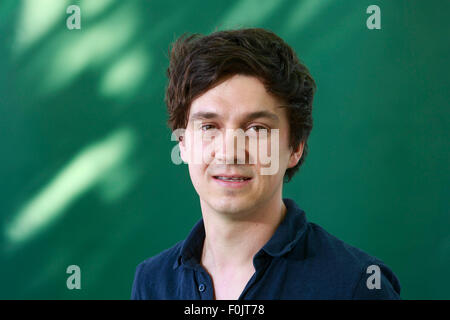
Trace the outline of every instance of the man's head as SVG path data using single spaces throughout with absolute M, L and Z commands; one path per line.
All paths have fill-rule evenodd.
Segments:
M 211 129 L 221 131 L 225 137 L 223 147 L 208 149 L 213 159 L 211 163 L 195 164 L 191 162 L 189 166 L 192 181 L 200 197 L 209 195 L 213 197 L 221 195 L 224 202 L 230 196 L 237 205 L 236 194 L 242 195 L 242 201 L 250 201 L 249 197 L 254 199 L 268 197 L 281 188 L 283 180 L 288 183 L 304 161 L 308 149 L 307 140 L 312 127 L 312 103 L 315 90 L 315 83 L 308 70 L 299 60 L 292 49 L 280 38 L 273 33 L 262 29 L 242 29 L 238 30 L 220 31 L 207 36 L 193 35 L 180 37 L 172 47 L 168 72 L 169 82 L 166 93 L 166 102 L 169 113 L 169 125 L 172 130 L 186 129 L 185 135 L 180 138 L 180 149 L 183 159 L 189 158 L 188 153 L 202 151 L 193 147 L 192 134 L 199 131 L 205 132 Z M 271 129 L 279 129 L 279 169 L 275 174 L 267 176 L 259 175 L 262 167 L 260 162 L 249 164 L 248 159 L 252 157 L 246 147 L 246 164 L 220 165 L 214 160 L 223 160 L 227 136 L 225 129 L 243 129 L 246 135 L 257 135 L 260 128 L 267 128 L 269 140 Z M 222 187 L 221 182 L 214 179 L 215 175 L 224 173 L 237 173 L 253 177 L 245 186 L 234 188 Z M 248 115 L 262 112 L 273 116 L 266 117 L 249 118 Z M 200 143 L 197 148 L 205 149 L 205 143 Z

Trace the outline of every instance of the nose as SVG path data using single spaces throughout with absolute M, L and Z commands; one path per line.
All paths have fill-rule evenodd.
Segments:
M 247 159 L 246 140 L 246 135 L 242 129 L 226 129 L 225 135 L 223 132 L 221 137 L 216 138 L 214 144 L 214 157 L 219 164 L 245 164 Z

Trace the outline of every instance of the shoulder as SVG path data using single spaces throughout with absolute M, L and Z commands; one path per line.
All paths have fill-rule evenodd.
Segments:
M 140 268 L 146 271 L 154 271 L 161 268 L 168 267 L 172 268 L 173 265 L 177 260 L 179 256 L 184 240 L 183 240 L 176 243 L 176 244 L 154 256 L 148 258 L 143 261 L 139 264 L 137 268 Z
M 377 258 L 358 248 L 345 242 L 333 235 L 317 224 L 310 222 L 308 224 L 308 244 L 309 254 L 318 258 L 325 258 L 334 265 L 350 265 L 359 268 L 372 261 L 377 260 Z
M 327 278 L 328 284 L 332 285 L 338 290 L 342 289 L 341 293 L 350 299 L 360 298 L 365 299 L 392 299 L 399 298 L 400 290 L 400 284 L 398 279 L 391 269 L 380 259 L 356 247 L 345 242 L 328 232 L 323 228 L 315 223 L 309 222 L 308 229 L 305 241 L 306 247 L 307 260 L 309 259 L 316 270 L 319 270 L 321 275 Z M 376 287 L 370 283 L 374 283 Z
M 159 283 L 166 280 L 173 271 L 173 267 L 179 256 L 184 240 L 178 242 L 178 243 L 154 256 L 148 258 L 138 264 L 135 271 L 131 299 L 151 299 L 150 293 L 158 289 Z

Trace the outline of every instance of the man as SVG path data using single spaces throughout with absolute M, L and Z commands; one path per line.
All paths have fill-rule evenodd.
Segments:
M 307 140 L 312 127 L 312 102 L 316 86 L 307 68 L 301 63 L 292 49 L 274 33 L 261 29 L 242 29 L 216 32 L 206 36 L 194 35 L 178 39 L 172 48 L 168 73 L 169 82 L 166 93 L 166 101 L 169 113 L 169 125 L 174 132 L 180 129 L 179 144 L 182 159 L 187 162 L 192 183 L 199 196 L 203 218 L 197 223 L 184 241 L 138 265 L 132 289 L 132 299 L 398 299 L 400 292 L 399 281 L 390 269 L 381 261 L 339 240 L 317 225 L 306 220 L 305 212 L 291 199 L 282 198 L 283 182 L 289 182 L 304 160 L 307 152 Z M 245 143 L 238 146 L 233 142 L 244 132 Z M 270 163 L 261 161 L 264 151 L 270 158 Z

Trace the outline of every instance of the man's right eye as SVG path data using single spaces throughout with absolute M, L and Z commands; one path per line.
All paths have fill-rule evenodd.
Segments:
M 213 125 L 207 124 L 209 125 L 205 125 L 201 126 L 201 130 L 205 131 L 209 129 L 215 127 Z

